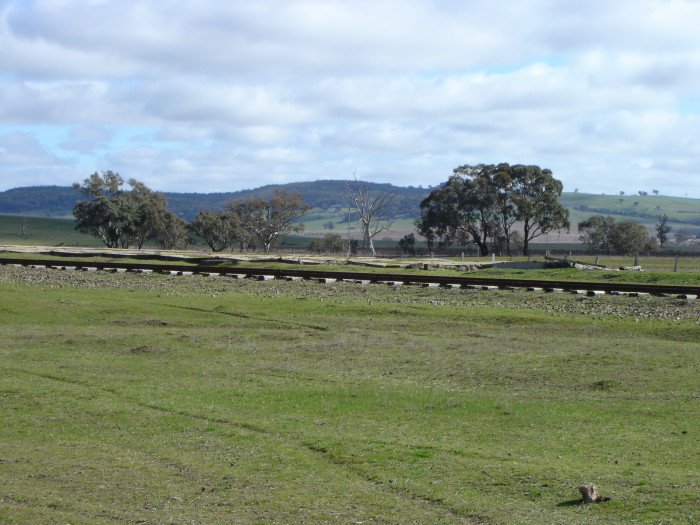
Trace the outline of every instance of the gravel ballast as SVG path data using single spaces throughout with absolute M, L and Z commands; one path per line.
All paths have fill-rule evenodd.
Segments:
M 13 284 L 20 286 L 35 285 L 53 288 L 72 287 L 143 290 L 163 295 L 180 295 L 192 293 L 211 294 L 240 293 L 270 297 L 285 295 L 303 299 L 327 300 L 336 299 L 377 301 L 444 306 L 496 307 L 543 310 L 553 315 L 578 314 L 612 318 L 657 319 L 692 321 L 700 325 L 700 299 L 690 300 L 672 297 L 641 296 L 637 297 L 609 295 L 583 296 L 565 293 L 549 293 L 521 290 L 480 290 L 429 288 L 413 286 L 392 286 L 377 284 L 364 285 L 344 282 L 322 284 L 314 281 L 285 281 L 281 280 L 263 281 L 197 275 L 179 276 L 156 274 L 93 272 L 9 266 L 0 266 L 0 283 Z

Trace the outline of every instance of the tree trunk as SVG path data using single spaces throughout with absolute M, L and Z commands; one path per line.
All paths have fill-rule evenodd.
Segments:
M 524 222 L 523 235 L 523 256 L 529 256 L 529 233 L 530 229 L 529 220 L 526 218 Z
M 369 232 L 369 224 L 364 224 L 363 222 L 363 227 L 364 231 L 363 236 L 363 243 L 366 248 L 368 246 L 371 251 L 373 257 L 376 257 L 376 253 L 375 249 L 373 245 L 372 238 Z

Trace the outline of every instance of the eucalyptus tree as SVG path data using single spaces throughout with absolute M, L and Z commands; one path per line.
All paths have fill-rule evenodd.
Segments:
M 570 229 L 569 214 L 567 209 L 559 203 L 558 199 L 563 189 L 563 184 L 553 177 L 551 169 L 543 169 L 535 165 L 516 165 L 510 167 L 512 185 L 509 191 L 514 208 L 517 220 L 523 223 L 523 255 L 529 255 L 529 242 L 537 237 L 555 230 Z
M 523 228 L 522 245 L 524 254 L 528 255 L 529 241 L 556 229 L 569 228 L 568 211 L 557 202 L 562 190 L 561 182 L 553 178 L 551 171 L 537 166 L 513 165 L 502 163 L 497 165 L 465 165 L 454 169 L 453 174 L 444 185 L 434 190 L 421 204 L 421 215 L 416 223 L 419 233 L 428 240 L 429 248 L 437 240 L 442 244 L 458 243 L 462 245 L 473 243 L 478 246 L 481 255 L 489 254 L 489 242 L 497 238 L 504 239 L 509 254 L 513 227 L 520 221 Z
M 621 255 L 634 255 L 647 253 L 657 246 L 656 239 L 652 238 L 647 230 L 642 224 L 630 220 L 616 221 L 613 216 L 595 215 L 577 224 L 581 239 L 594 251 L 605 251 L 608 255 L 612 250 Z
M 190 231 L 198 236 L 210 247 L 213 252 L 220 252 L 231 246 L 237 237 L 240 224 L 236 216 L 226 211 L 220 211 L 216 212 L 209 210 L 200 210 L 192 221 L 186 226 Z
M 239 236 L 243 238 L 248 237 L 251 242 L 262 247 L 266 253 L 279 241 L 281 237 L 292 232 L 301 233 L 304 228 L 303 223 L 298 222 L 312 207 L 304 204 L 301 196 L 296 193 L 283 191 L 278 188 L 268 200 L 255 196 L 245 201 L 234 201 L 227 203 L 226 212 L 238 225 Z
M 672 227 L 668 224 L 669 220 L 668 216 L 665 214 L 658 217 L 659 222 L 656 224 L 655 228 L 657 233 L 656 234 L 660 247 L 663 247 L 667 243 L 669 238 L 668 234 L 672 231 Z
M 594 215 L 578 223 L 579 240 L 587 244 L 592 251 L 603 252 L 609 254 L 612 247 L 612 242 L 613 228 L 615 224 L 615 218 L 609 215 Z
M 418 232 L 427 239 L 431 251 L 436 239 L 442 246 L 457 243 L 463 246 L 473 243 L 478 246 L 481 255 L 489 255 L 488 242 L 498 228 L 495 203 L 497 198 L 488 179 L 479 175 L 485 166 L 480 166 L 462 166 L 455 169 L 454 173 L 443 186 L 435 189 L 420 203 L 421 215 L 416 221 Z
M 158 221 L 150 234 L 150 238 L 156 242 L 160 248 L 168 250 L 186 247 L 189 243 L 189 236 L 186 222 L 174 213 L 166 210 L 163 214 L 159 215 Z
M 129 179 L 130 192 L 123 189 L 124 180 L 117 172 L 105 171 L 101 175 L 96 172 L 81 182 L 72 185 L 86 198 L 75 203 L 72 213 L 76 219 L 75 230 L 96 236 L 109 248 L 118 248 L 141 247 L 154 228 L 159 216 L 165 212 L 167 203 L 163 194 L 151 190 L 135 179 Z

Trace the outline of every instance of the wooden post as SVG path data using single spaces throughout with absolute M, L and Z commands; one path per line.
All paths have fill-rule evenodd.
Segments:
M 677 272 L 678 270 L 678 268 L 679 256 L 678 253 L 675 257 L 674 266 L 674 270 L 672 271 Z

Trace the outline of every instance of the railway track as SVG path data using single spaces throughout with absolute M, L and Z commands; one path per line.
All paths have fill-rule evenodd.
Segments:
M 123 272 L 155 272 L 174 275 L 191 275 L 195 274 L 238 277 L 236 278 L 279 279 L 293 280 L 298 279 L 318 280 L 326 282 L 345 281 L 363 283 L 384 283 L 400 285 L 406 284 L 463 288 L 502 289 L 524 288 L 530 290 L 553 291 L 567 291 L 590 295 L 605 294 L 638 294 L 669 295 L 695 299 L 700 295 L 700 286 L 684 285 L 668 285 L 575 281 L 490 278 L 388 273 L 377 273 L 297 269 L 257 268 L 227 267 L 199 265 L 182 265 L 147 263 L 102 262 L 74 260 L 60 260 L 7 258 L 0 260 L 0 265 L 16 265 L 28 267 L 40 267 L 64 269 Z

